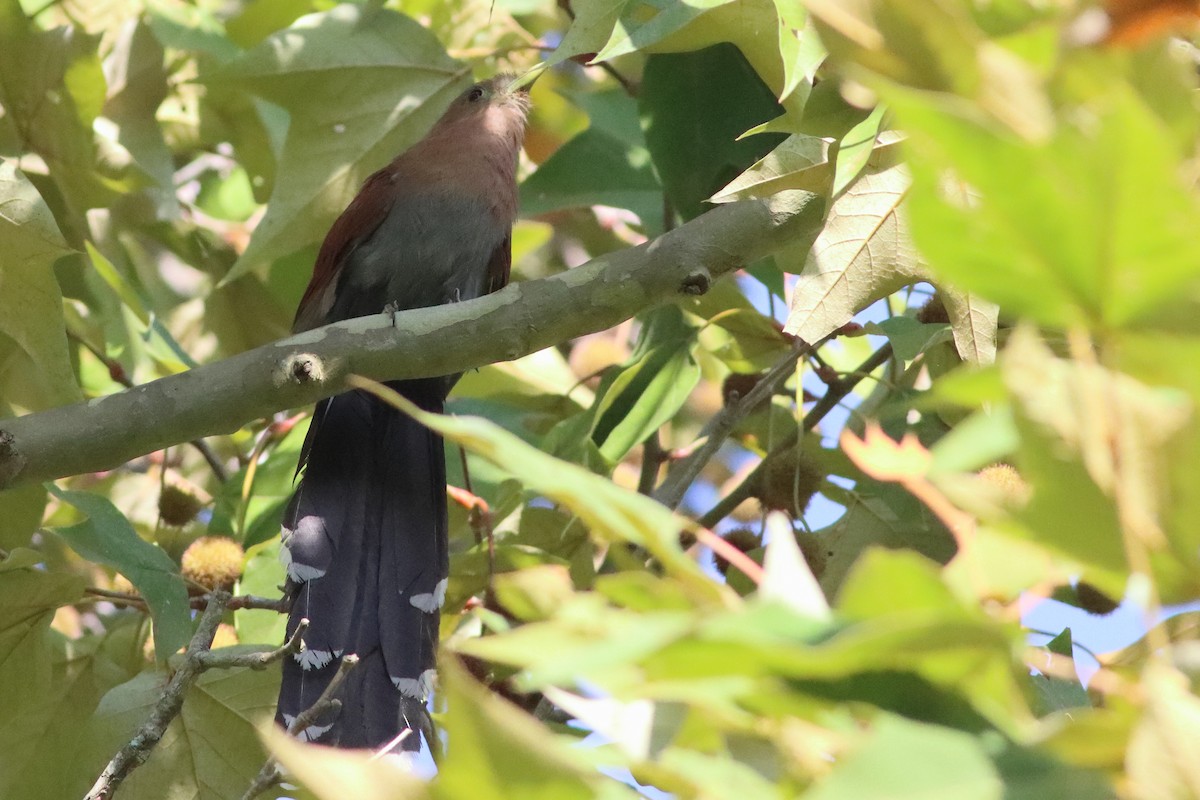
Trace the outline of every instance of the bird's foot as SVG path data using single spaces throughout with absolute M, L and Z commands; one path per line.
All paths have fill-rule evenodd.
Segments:
M 389 301 L 384 307 L 382 313 L 386 315 L 390 315 L 392 326 L 396 327 L 396 316 L 400 309 L 399 304 L 395 301 Z

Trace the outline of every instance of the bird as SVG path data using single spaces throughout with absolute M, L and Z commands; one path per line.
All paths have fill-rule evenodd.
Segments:
M 295 734 L 302 740 L 349 748 L 418 751 L 422 737 L 434 746 L 426 704 L 436 677 L 435 659 L 449 567 L 444 446 L 441 437 L 368 391 L 353 390 L 322 400 L 315 408 L 298 463 L 296 487 L 283 512 L 281 558 L 286 570 L 285 596 L 291 600 L 286 636 L 293 637 L 302 619 L 308 620 L 301 650 L 285 658 L 275 720 L 286 728 L 317 701 L 348 654 L 359 658 L 339 688 L 340 708 L 331 708 Z M 496 291 L 508 283 L 511 265 L 511 233 L 518 209 L 516 172 L 530 104 L 527 85 L 504 73 L 475 84 L 458 95 L 424 137 L 365 180 L 359 192 L 332 225 L 319 249 L 310 281 L 298 307 L 292 332 L 299 333 L 345 319 L 469 300 Z M 425 411 L 440 412 L 458 375 L 391 381 L 386 384 Z

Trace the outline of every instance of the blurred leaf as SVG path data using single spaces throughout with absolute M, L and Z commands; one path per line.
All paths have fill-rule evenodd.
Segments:
M 237 593 L 272 598 L 280 595 L 279 587 L 286 582 L 285 570 L 279 559 L 280 541 L 277 537 L 260 547 L 247 549 L 247 557 L 242 577 L 237 584 Z M 240 609 L 234 612 L 234 622 L 239 642 L 246 644 L 263 644 L 275 647 L 285 639 L 286 616 L 273 610 L 259 609 Z
M 778 113 L 779 107 L 774 96 L 735 47 L 727 44 L 692 53 L 657 55 L 648 58 L 638 99 L 648 147 L 667 195 L 676 210 L 686 221 L 708 210 L 705 201 L 782 142 L 782 135 L 768 134 L 737 140 L 743 132 Z
M 338 749 L 319 745 L 302 743 L 286 735 L 274 725 L 268 724 L 259 728 L 262 741 L 284 768 L 289 780 L 293 779 L 321 800 L 342 800 L 351 796 L 357 800 L 420 800 L 430 796 L 427 784 L 393 759 L 381 759 L 367 751 Z
M 958 800 L 1000 800 L 1005 796 L 1004 785 L 978 739 L 968 734 L 946 728 L 910 722 L 898 717 L 883 714 L 875 720 L 870 734 L 862 745 L 841 759 L 830 775 L 813 791 L 804 796 L 816 800 L 849 800 L 868 797 L 906 798 L 954 798 Z
M 1093 120 L 1086 128 L 1065 120 L 1048 143 L 1040 146 L 1006 138 L 970 117 L 969 111 L 904 93 L 892 98 L 909 134 L 910 163 L 916 181 L 909 206 L 915 240 L 937 275 L 1042 324 L 1059 327 L 1081 324 L 1100 329 L 1139 327 L 1194 331 L 1196 314 L 1191 292 L 1200 276 L 1200 259 L 1192 232 L 1200 207 L 1178 180 L 1176 150 L 1166 131 L 1128 87 L 1117 84 L 1083 111 Z M 949 189 L 945 170 L 951 167 L 970 193 L 957 186 Z
M 120 29 L 116 41 L 103 62 L 108 89 L 102 114 L 117 124 L 116 141 L 131 155 L 141 170 L 153 179 L 160 191 L 161 202 L 169 207 L 176 203 L 173 191 L 175 164 L 155 114 L 168 93 L 168 75 L 164 65 L 165 51 L 146 22 L 139 19 L 126 22 Z
M 270 203 L 248 246 L 223 281 L 228 283 L 251 269 L 318 241 L 336 215 L 344 208 L 367 175 L 410 146 L 424 134 L 451 99 L 469 80 L 468 69 L 446 56 L 436 38 L 414 21 L 385 8 L 346 4 L 327 12 L 302 17 L 286 30 L 274 34 L 209 77 L 210 82 L 234 83 L 290 111 L 291 118 Z
M 870 547 L 905 548 L 914 550 L 943 564 L 956 552 L 955 543 L 946 527 L 917 500 L 897 485 L 865 479 L 859 481 L 846 512 L 839 520 L 816 534 L 829 554 L 819 580 L 829 597 L 835 596 L 855 561 Z
M 53 484 L 47 484 L 51 494 L 81 511 L 89 519 L 68 527 L 54 529 L 73 549 L 86 559 L 111 567 L 127 577 L 145 599 L 154 619 L 155 650 L 161 659 L 168 657 L 186 644 L 192 633 L 191 618 L 187 592 L 175 562 L 160 548 L 141 539 L 123 514 L 105 497 L 83 492 L 62 490 Z
M 818 620 L 828 620 L 830 616 L 829 605 L 801 551 L 786 516 L 779 512 L 773 512 L 767 517 L 766 527 L 769 538 L 763 560 L 764 576 L 759 589 L 759 596 L 766 600 L 774 600 L 785 604 L 803 616 Z
M 1056 676 L 1041 674 L 1032 674 L 1030 679 L 1036 694 L 1035 710 L 1041 715 L 1078 708 L 1086 708 L 1092 706 L 1087 692 L 1078 680 L 1071 680 Z M 1048 652 L 1073 660 L 1073 642 L 1070 628 L 1065 628 L 1061 633 L 1045 645 Z
M 224 800 L 241 797 L 267 758 L 255 729 L 273 716 L 279 681 L 278 670 L 235 669 L 205 671 L 187 693 L 179 716 L 174 719 L 146 762 L 130 774 L 121 791 L 131 797 L 190 797 L 199 800 Z M 146 671 L 107 692 L 85 730 L 83 741 L 88 744 L 80 759 L 92 765 L 93 774 L 98 774 L 107 760 L 128 741 L 157 705 L 168 676 L 163 672 Z M 287 794 L 278 787 L 259 797 L 269 798 Z
M 106 205 L 116 199 L 116 192 L 129 186 L 121 180 L 125 165 L 101 163 L 92 127 L 105 97 L 105 78 L 96 52 L 100 38 L 89 36 L 70 26 L 41 31 L 27 20 L 17 0 L 0 2 L 0 101 L 18 131 L 23 148 L 40 154 L 59 188 L 68 195 L 75 215 L 85 209 Z
M 923 91 L 953 93 L 973 101 L 990 116 L 1023 137 L 1034 139 L 1046 136 L 1052 125 L 1048 103 L 1031 67 L 1011 53 L 985 40 L 964 5 L 944 0 L 930 3 L 922 0 L 867 0 L 847 6 L 834 0 L 814 0 L 806 4 L 832 57 L 865 68 L 856 73 L 871 80 L 872 85 L 891 88 L 893 84 Z
M 454 742 L 433 786 L 436 797 L 446 800 L 567 800 L 574 798 L 616 798 L 636 796 L 632 791 L 590 769 L 577 750 L 550 734 L 530 716 L 474 683 L 467 673 L 454 661 L 446 659 L 441 666 L 442 693 L 448 706 L 444 724 L 449 737 Z
M 72 251 L 63 238 L 51 213 L 37 191 L 11 160 L 0 159 L 0 249 L 5 253 L 4 267 L 0 272 L 0 335 L 11 338 L 36 367 L 50 404 L 57 405 L 75 402 L 80 396 L 70 362 L 63 319 L 61 294 L 52 268 L 56 259 Z
M 648 0 L 647 2 L 627 3 L 613 28 L 612 35 L 601 51 L 595 57 L 595 61 L 602 61 L 639 50 L 645 50 L 686 26 L 714 7 L 726 4 L 731 0 L 688 0 L 684 2 L 673 2 L 669 0 Z
M 1034 488 L 1033 500 L 1018 516 L 1036 530 L 1040 541 L 1105 570 L 1124 575 L 1128 568 L 1122 536 L 1161 537 L 1165 469 L 1163 449 L 1191 415 L 1191 404 L 1181 392 L 1150 387 L 1099 366 L 1056 358 L 1031 330 L 1021 328 L 1009 340 L 1003 365 L 1006 384 L 1019 403 L 1019 420 L 1024 426 L 1021 466 L 1030 468 L 1026 477 Z M 1124 579 L 1112 576 L 1099 589 L 1121 597 Z
M 399 395 L 371 382 L 354 377 L 351 384 L 373 391 L 436 432 L 512 473 L 524 483 L 527 489 L 544 495 L 569 508 L 578 515 L 593 533 L 613 542 L 627 542 L 644 548 L 668 570 L 704 596 L 716 597 L 724 594 L 680 548 L 678 534 L 688 523 L 654 500 L 623 488 L 574 464 L 561 461 L 540 451 L 485 420 L 473 417 L 449 417 L 423 412 Z
M 1186 743 L 1197 741 L 1200 736 L 1200 701 L 1191 691 L 1186 677 L 1160 664 L 1151 664 L 1145 677 L 1147 704 L 1145 715 L 1134 731 L 1129 744 L 1127 769 L 1130 781 L 1130 796 L 1141 800 L 1194 797 L 1200 794 L 1200 765 L 1191 755 Z

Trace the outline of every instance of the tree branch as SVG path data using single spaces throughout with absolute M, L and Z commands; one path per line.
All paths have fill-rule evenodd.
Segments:
M 672 465 L 667 476 L 653 495 L 671 510 L 679 505 L 688 489 L 705 466 L 716 454 L 737 425 L 766 399 L 775 394 L 791 375 L 799 358 L 808 353 L 815 351 L 815 347 L 799 341 L 786 356 L 773 366 L 744 398 L 736 398 L 726 404 L 706 425 L 699 438 L 704 442 L 686 457 Z
M 173 444 L 233 432 L 248 422 L 342 392 L 349 373 L 381 381 L 448 374 L 520 357 L 571 338 L 608 328 L 643 310 L 686 295 L 702 294 L 719 278 L 766 255 L 794 238 L 814 235 L 823 223 L 824 199 L 808 192 L 788 191 L 766 200 L 747 200 L 721 206 L 646 244 L 600 257 L 583 266 L 549 278 L 519 283 L 479 300 L 402 312 L 393 318 L 382 314 L 342 322 L 297 335 L 218 362 L 91 401 L 0 422 L 0 489 L 66 476 L 115 468 L 126 461 Z
M 122 747 L 105 768 L 84 800 L 109 800 L 129 773 L 146 761 L 172 721 L 181 710 L 186 692 L 204 670 L 202 654 L 208 651 L 230 596 L 224 592 L 214 592 L 195 633 L 177 670 L 164 690 L 152 714 L 142 725 L 129 743 Z
M 769 462 L 787 452 L 799 442 L 801 432 L 810 431 L 867 376 L 893 356 L 890 343 L 884 345 L 870 356 L 855 370 L 830 385 L 825 393 L 805 416 L 799 430 L 789 435 L 773 447 L 756 467 L 732 490 L 711 509 L 696 521 L 705 528 L 713 528 L 742 502 L 749 498 Z

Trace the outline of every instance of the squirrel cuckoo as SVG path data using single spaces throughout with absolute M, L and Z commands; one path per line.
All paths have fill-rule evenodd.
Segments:
M 286 726 L 318 699 L 348 653 L 360 658 L 342 686 L 340 711 L 328 712 L 299 735 L 302 739 L 349 747 L 379 747 L 410 731 L 400 745 L 414 751 L 430 730 L 426 705 L 434 675 L 441 606 L 447 585 L 448 561 L 445 461 L 441 437 L 369 393 L 353 390 L 317 404 L 297 470 L 300 480 L 284 514 L 281 557 L 287 568 L 287 592 L 291 600 L 288 635 L 307 617 L 306 649 L 285 660 L 276 721 Z M 517 213 L 516 167 L 529 105 L 528 88 L 512 89 L 514 76 L 502 75 L 474 85 L 457 97 L 424 138 L 369 178 L 326 235 L 292 327 L 296 333 L 353 317 L 468 300 L 496 290 L 508 283 L 511 260 L 511 228 Z M 457 375 L 388 383 L 422 409 L 439 412 Z

